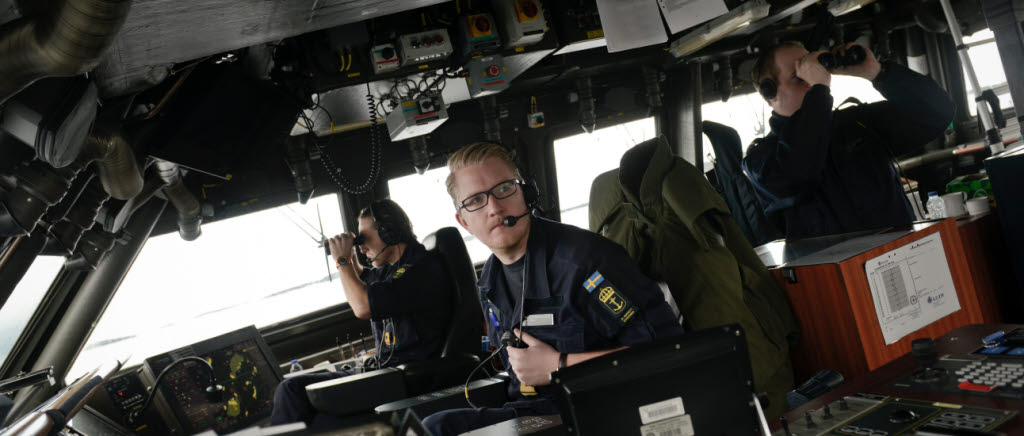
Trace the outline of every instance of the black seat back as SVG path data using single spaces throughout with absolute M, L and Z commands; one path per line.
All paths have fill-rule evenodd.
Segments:
M 445 343 L 442 350 L 442 357 L 479 354 L 483 332 L 483 321 L 477 283 L 477 275 L 460 232 L 455 227 L 444 227 L 425 237 L 423 243 L 427 250 L 436 251 L 441 257 L 454 285 L 455 306 L 452 320 L 448 327 Z

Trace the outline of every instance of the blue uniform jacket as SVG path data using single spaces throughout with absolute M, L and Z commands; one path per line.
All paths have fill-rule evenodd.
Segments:
M 531 216 L 531 228 L 527 246 L 526 287 L 524 319 L 539 320 L 526 325 L 525 331 L 564 353 L 574 353 L 603 350 L 648 342 L 656 338 L 681 334 L 682 330 L 657 284 L 644 275 L 622 247 L 599 235 L 575 227 Z M 488 324 L 488 334 L 492 344 L 499 344 L 502 333 L 519 325 L 521 290 L 508 290 L 501 264 L 493 254 L 485 264 L 479 284 L 484 316 Z M 555 393 L 549 386 L 537 387 L 534 395 L 527 387 L 525 395 L 509 365 L 507 352 L 503 350 L 499 355 L 512 377 L 509 389 L 510 398 L 514 400 L 551 399 Z
M 910 224 L 914 216 L 891 161 L 894 157 L 917 151 L 927 142 L 940 136 L 953 118 L 955 108 L 948 96 L 934 81 L 894 62 L 887 62 L 882 77 L 875 78 L 874 87 L 888 100 L 834 110 L 829 88 L 823 85 L 815 85 L 805 95 L 801 108 L 790 117 L 771 116 L 771 134 L 751 145 L 743 162 L 743 169 L 751 179 L 767 215 L 786 238 L 807 237 Z
M 371 315 L 371 324 L 380 360 L 387 366 L 394 366 L 406 362 L 440 357 L 455 303 L 452 282 L 439 256 L 435 253 L 426 251 L 422 244 L 414 242 L 409 244 L 399 261 L 392 265 L 364 270 L 361 278 L 365 283 Z

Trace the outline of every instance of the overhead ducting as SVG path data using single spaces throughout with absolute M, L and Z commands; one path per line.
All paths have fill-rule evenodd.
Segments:
M 0 236 L 18 236 L 30 233 L 47 210 L 63 199 L 79 172 L 91 162 L 95 162 L 100 181 L 104 189 L 111 197 L 122 200 L 130 199 L 141 191 L 143 184 L 141 172 L 135 159 L 134 154 L 120 127 L 97 127 L 87 141 L 81 155 L 74 163 L 62 168 L 56 168 L 38 159 L 15 168 L 10 177 L 0 179 L 0 231 Z
M 73 254 L 84 232 L 91 228 L 95 222 L 100 209 L 110 197 L 102 188 L 101 184 L 95 179 L 91 179 L 85 190 L 65 216 L 51 225 L 48 230 L 48 239 L 42 254 L 47 255 L 59 255 L 68 256 Z
M 104 53 L 112 43 L 127 17 L 132 0 L 55 0 L 52 8 L 37 15 L 24 17 L 0 27 L 0 104 L 39 79 L 52 76 L 75 76 L 92 70 L 100 61 Z
M 81 153 L 95 121 L 98 109 L 97 87 L 83 75 L 70 78 L 47 78 L 37 82 L 6 102 L 0 120 L 0 128 L 36 150 L 37 158 L 57 168 L 65 167 L 75 161 Z
M 74 179 L 84 165 L 74 164 L 64 168 L 57 169 L 39 160 L 34 160 L 15 168 L 11 177 L 0 178 L 0 230 L 0 236 L 21 236 L 31 233 L 39 220 L 49 208 L 62 200 L 69 190 Z
M 201 235 L 202 209 L 200 202 L 187 188 L 184 183 L 182 171 L 178 165 L 167 161 L 158 161 L 156 165 L 160 176 L 166 184 L 162 191 L 178 212 L 179 235 L 186 241 L 193 241 Z
M 116 199 L 127 200 L 135 196 L 143 189 L 143 178 L 132 148 L 123 131 L 119 127 L 99 125 L 93 131 L 87 142 L 82 158 L 96 163 L 96 169 L 104 190 Z

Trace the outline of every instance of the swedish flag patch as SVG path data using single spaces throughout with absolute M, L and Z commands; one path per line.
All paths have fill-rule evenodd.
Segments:
M 583 287 L 589 292 L 593 293 L 593 290 L 597 289 L 605 280 L 600 272 L 595 270 L 595 272 L 583 283 Z
M 625 324 L 636 315 L 637 309 L 628 298 L 598 271 L 595 271 L 593 275 L 584 282 L 583 286 L 591 295 L 595 296 L 600 306 L 620 323 Z M 599 290 L 595 294 L 594 290 Z

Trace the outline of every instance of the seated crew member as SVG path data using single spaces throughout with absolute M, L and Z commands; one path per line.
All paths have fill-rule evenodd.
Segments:
M 825 51 L 810 53 L 798 42 L 787 42 L 762 52 L 754 66 L 751 79 L 774 110 L 770 119 L 771 132 L 751 145 L 743 162 L 743 169 L 752 180 L 768 216 L 787 238 L 833 234 L 866 229 L 906 225 L 914 220 L 913 210 L 903 191 L 903 185 L 890 161 L 897 156 L 918 150 L 927 142 L 941 135 L 952 119 L 955 109 L 947 94 L 932 80 L 894 62 L 880 63 L 866 46 L 866 58 L 862 63 L 837 69 L 835 73 L 868 79 L 884 97 L 885 101 L 833 110 L 833 99 L 830 93 L 831 73 L 820 64 L 818 56 Z
M 436 413 L 424 419 L 424 425 L 436 435 L 452 435 L 522 416 L 557 414 L 548 375 L 555 370 L 657 338 L 681 334 L 682 330 L 656 283 L 644 275 L 622 247 L 599 235 L 571 226 L 531 216 L 527 196 L 535 196 L 534 187 L 524 184 L 509 152 L 500 145 L 476 143 L 453 154 L 447 162 L 451 172 L 445 184 L 456 206 L 456 218 L 461 225 L 490 248 L 493 254 L 486 262 L 479 283 L 483 310 L 492 344 L 499 344 L 503 333 L 510 332 L 522 338 L 527 348 L 506 347 L 499 355 L 512 375 L 509 390 L 510 402 L 499 408 L 457 409 Z
M 417 240 L 408 217 L 398 204 L 391 200 L 381 200 L 362 210 L 359 216 L 359 235 L 366 240 L 358 247 L 374 267 L 365 269 L 357 263 L 353 234 L 347 232 L 329 239 L 330 254 L 335 260 L 344 292 L 355 316 L 361 319 L 370 319 L 377 352 L 376 357 L 384 368 L 407 362 L 440 357 L 454 304 L 453 284 L 437 254 L 428 251 Z M 316 413 L 307 396 L 305 389 L 310 384 L 351 375 L 352 371 L 340 370 L 336 372 L 319 372 L 285 379 L 276 389 L 271 420 L 272 425 L 301 421 L 311 423 Z

